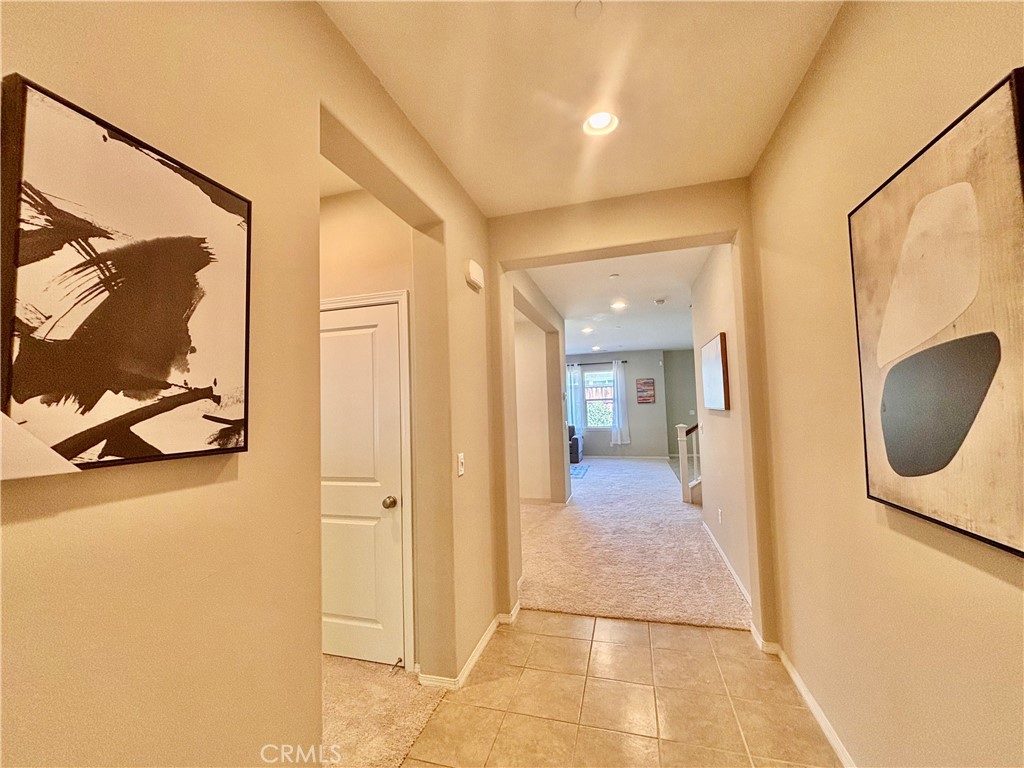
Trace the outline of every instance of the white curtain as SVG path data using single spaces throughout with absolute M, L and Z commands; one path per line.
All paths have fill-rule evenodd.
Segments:
M 582 370 L 580 364 L 571 364 L 566 366 L 566 400 L 567 420 L 568 424 L 574 426 L 577 434 L 582 437 L 586 429 L 586 414 Z
M 612 419 L 611 445 L 624 445 L 630 443 L 630 437 L 627 411 L 629 398 L 627 389 L 624 364 L 618 360 L 612 360 L 612 371 L 614 379 L 614 403 Z

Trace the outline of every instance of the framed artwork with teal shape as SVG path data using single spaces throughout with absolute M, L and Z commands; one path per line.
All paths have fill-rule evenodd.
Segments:
M 1024 93 L 1024 69 L 1017 69 L 984 95 L 848 215 L 860 366 L 867 494 L 872 499 L 951 528 L 1020 556 L 1024 556 L 1024 151 L 1022 100 Z

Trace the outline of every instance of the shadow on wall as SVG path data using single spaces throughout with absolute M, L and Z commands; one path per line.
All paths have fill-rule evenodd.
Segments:
M 17 504 L 3 504 L 2 521 L 3 526 L 55 516 L 61 513 L 122 502 L 131 499 L 147 497 L 238 480 L 238 454 L 189 458 L 131 465 L 126 467 L 110 467 L 76 473 L 4 481 L 0 495 L 17 494 Z
M 947 529 L 930 520 L 923 519 L 877 502 L 876 521 L 894 532 L 912 539 L 931 549 L 940 551 L 952 558 L 978 569 L 1018 589 L 1024 589 L 1024 570 L 1020 558 L 1007 552 L 1002 552 L 1003 557 L 980 556 L 994 551 L 992 545 L 964 536 L 949 537 Z

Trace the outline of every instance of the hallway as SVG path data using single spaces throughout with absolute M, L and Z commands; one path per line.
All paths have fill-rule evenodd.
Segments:
M 498 627 L 463 689 L 447 693 L 403 764 L 407 768 L 431 766 L 595 766 L 640 768 L 644 766 L 736 767 L 763 766 L 836 766 L 840 763 L 778 658 L 759 652 L 749 632 L 596 618 L 523 610 L 513 624 Z
M 522 504 L 523 576 L 519 601 L 524 608 L 661 622 L 745 629 L 750 626 L 750 608 L 702 523 L 699 508 L 682 503 L 679 479 L 662 459 L 614 459 L 586 456 L 578 467 L 587 466 L 584 477 L 572 479 L 573 494 L 568 504 Z

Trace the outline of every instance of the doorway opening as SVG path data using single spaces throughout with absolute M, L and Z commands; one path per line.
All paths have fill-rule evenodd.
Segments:
M 331 114 L 321 109 L 320 206 L 321 552 L 323 743 L 341 746 L 347 759 L 360 764 L 398 764 L 440 700 L 441 691 L 418 684 L 420 658 L 414 550 L 421 521 L 417 512 L 424 474 L 436 470 L 423 446 L 448 425 L 432 423 L 421 398 L 438 397 L 437 387 L 447 390 L 447 377 L 435 384 L 426 377 L 414 387 L 415 373 L 431 357 L 447 368 L 447 347 L 435 341 L 440 332 L 434 308 L 445 305 L 443 225 L 431 211 Z
M 712 335 L 737 332 L 731 270 L 731 244 L 654 252 L 531 268 L 513 279 L 528 281 L 560 315 L 566 367 L 558 374 L 565 392 L 563 418 L 567 447 L 563 459 L 570 469 L 571 500 L 557 507 L 532 495 L 525 468 L 540 435 L 530 424 L 539 409 L 521 389 L 531 381 L 522 370 L 532 328 L 517 315 L 516 331 L 517 401 L 519 430 L 522 551 L 521 607 L 620 618 L 748 629 L 752 620 L 746 586 L 717 541 L 722 531 L 747 526 L 740 507 L 720 515 L 719 506 L 732 510 L 731 497 L 715 464 L 742 460 L 742 447 L 729 440 L 740 424 L 736 415 L 712 413 L 703 395 L 700 348 Z M 713 510 L 702 508 L 702 493 L 710 479 Z

